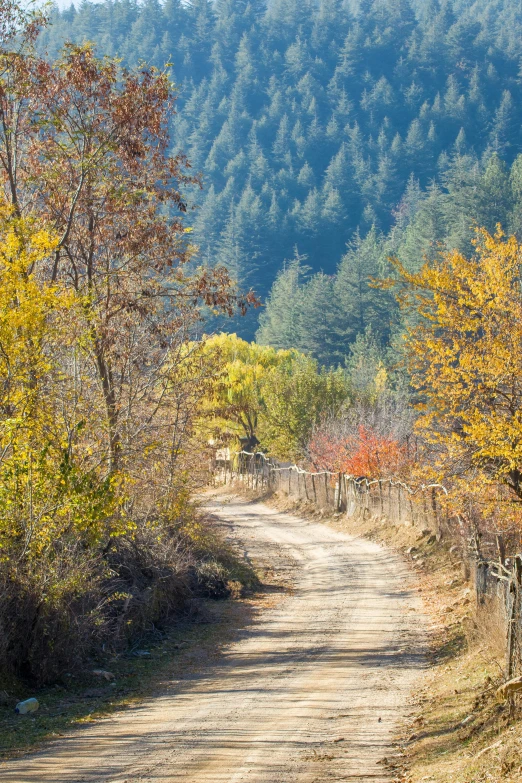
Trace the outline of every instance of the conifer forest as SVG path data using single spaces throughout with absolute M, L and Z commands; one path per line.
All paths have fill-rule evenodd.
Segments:
M 53 14 L 52 23 L 41 35 L 39 48 L 54 57 L 65 40 L 95 41 L 101 53 L 120 56 L 131 67 L 143 61 L 161 68 L 170 61 L 178 93 L 177 113 L 172 119 L 172 152 L 184 151 L 195 172 L 201 172 L 204 187 L 185 191 L 197 210 L 188 216 L 203 261 L 211 266 L 223 263 L 243 285 L 266 297 L 277 282 L 261 321 L 260 339 L 282 347 L 299 347 L 329 365 L 345 358 L 348 346 L 370 325 L 384 345 L 394 330 L 393 306 L 359 284 L 368 276 L 386 273 L 386 257 L 397 254 L 411 269 L 436 244 L 467 251 L 475 223 L 492 230 L 499 221 L 507 231 L 521 231 L 522 163 L 520 155 L 522 20 L 519 0 L 270 0 L 181 0 L 125 2 L 84 3 Z M 242 336 L 254 337 L 260 310 L 233 326 Z M 300 309 L 299 324 L 288 337 L 289 313 L 280 310 Z M 330 334 L 325 345 L 313 327 Z M 297 275 L 294 257 L 304 257 Z

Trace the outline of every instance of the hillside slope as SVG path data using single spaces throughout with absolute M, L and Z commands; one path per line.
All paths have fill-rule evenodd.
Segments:
M 64 39 L 93 40 L 103 52 L 120 55 L 129 65 L 145 60 L 162 67 L 168 61 L 173 63 L 173 78 L 179 85 L 179 112 L 173 120 L 174 147 L 185 151 L 196 170 L 203 171 L 204 190 L 190 194 L 200 207 L 192 218 L 202 258 L 209 264 L 224 262 L 243 283 L 265 294 L 296 244 L 313 271 L 333 272 L 358 227 L 363 235 L 373 225 L 386 232 L 401 214 L 398 207 L 412 174 L 423 188 L 444 174 L 453 156 L 471 154 L 476 161 L 495 152 L 510 163 L 520 149 L 519 132 L 522 116 L 522 86 L 518 68 L 522 52 L 522 11 L 518 0 L 359 0 L 272 0 L 267 10 L 263 0 L 167 0 L 162 5 L 156 0 L 104 0 L 53 14 L 53 25 L 42 36 L 41 47 L 54 56 Z M 240 327 L 252 333 L 253 325 Z

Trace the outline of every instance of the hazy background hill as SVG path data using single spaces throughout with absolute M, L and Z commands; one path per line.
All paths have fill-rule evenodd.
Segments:
M 522 164 L 508 170 L 519 152 L 522 108 L 522 7 L 519 0 L 360 0 L 272 0 L 267 8 L 264 0 L 168 0 L 164 1 L 107 0 L 53 12 L 52 26 L 42 34 L 41 47 L 54 56 L 65 39 L 96 41 L 102 52 L 120 55 L 129 65 L 145 60 L 160 67 L 172 61 L 173 78 L 179 85 L 178 113 L 173 119 L 174 149 L 183 149 L 204 178 L 205 190 L 189 194 L 199 207 L 192 217 L 196 239 L 206 264 L 225 263 L 242 283 L 266 295 L 295 247 L 307 259 L 286 264 L 262 318 L 260 338 L 284 347 L 293 344 L 327 362 L 341 361 L 358 336 L 370 326 L 377 345 L 386 345 L 394 328 L 394 308 L 389 299 L 367 287 L 367 276 L 385 271 L 387 255 L 392 251 L 414 265 L 435 242 L 468 248 L 472 220 L 492 227 L 497 220 L 518 231 L 522 205 Z M 238 325 L 244 336 L 255 334 L 256 314 Z

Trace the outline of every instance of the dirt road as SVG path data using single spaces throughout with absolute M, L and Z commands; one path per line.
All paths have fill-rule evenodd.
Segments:
M 272 608 L 266 611 L 229 646 L 219 664 L 199 675 L 169 684 L 163 696 L 72 734 L 41 752 L 0 765 L 0 780 L 4 783 L 175 783 L 318 783 L 338 781 L 385 783 L 394 779 L 381 760 L 393 754 L 392 736 L 407 708 L 407 698 L 423 664 L 420 608 L 406 568 L 398 558 L 375 543 L 345 535 L 319 523 L 305 521 L 261 505 L 234 498 L 228 501 L 212 501 L 212 511 L 230 524 L 230 536 L 242 544 L 246 555 L 284 575 L 293 585 Z

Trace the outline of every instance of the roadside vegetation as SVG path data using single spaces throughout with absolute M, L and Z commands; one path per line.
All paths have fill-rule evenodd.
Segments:
M 200 444 L 194 430 L 195 410 L 216 371 L 192 336 L 208 307 L 227 315 L 244 311 L 254 297 L 240 297 L 225 268 L 199 269 L 182 218 L 187 208 L 181 190 L 196 181 L 184 156 L 170 156 L 168 119 L 175 106 L 167 72 L 145 67 L 125 71 L 117 59 L 98 58 L 92 46 L 67 45 L 54 62 L 42 59 L 34 49 L 40 30 L 46 26 L 45 12 L 4 0 L 0 4 L 0 513 L 0 691 L 13 709 L 15 693 L 61 680 L 106 656 L 122 654 L 145 638 L 161 639 L 173 622 L 194 612 L 197 598 L 228 596 L 231 583 L 249 584 L 255 578 L 193 506 L 190 495 L 201 476 Z
M 9 680 L 0 691 L 0 760 L 25 752 L 31 747 L 60 737 L 120 710 L 130 709 L 159 694 L 164 695 L 169 684 L 210 668 L 218 661 L 225 645 L 234 639 L 238 629 L 247 624 L 259 609 L 259 597 L 257 593 L 239 598 L 239 593 L 234 593 L 235 600 L 223 601 L 204 601 L 194 598 L 190 610 L 177 619 L 175 626 L 169 631 L 158 629 L 157 633 L 148 633 L 125 650 L 122 654 L 102 653 L 85 667 L 63 672 L 54 683 L 39 687 L 36 691 L 40 705 L 38 712 L 29 716 L 20 717 L 13 711 L 13 702 L 35 696 L 34 684 L 19 678 Z M 237 580 L 232 588 L 240 590 L 241 584 Z

